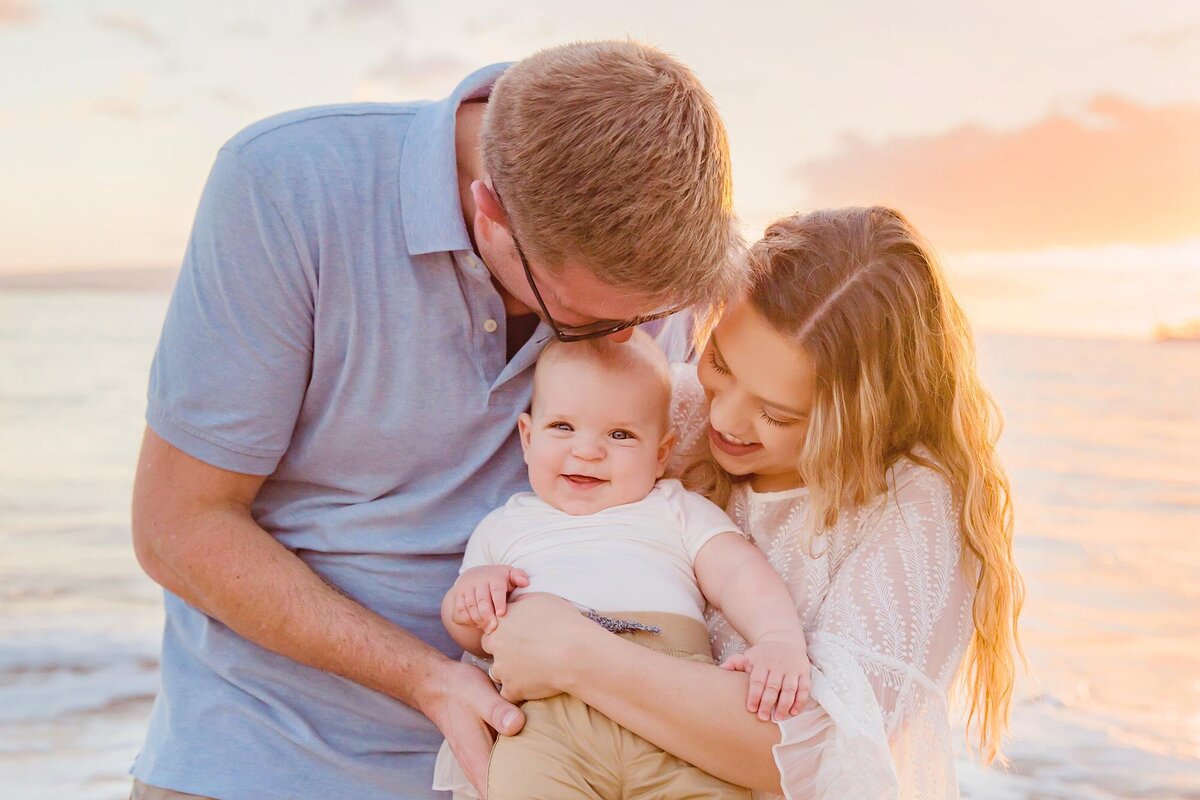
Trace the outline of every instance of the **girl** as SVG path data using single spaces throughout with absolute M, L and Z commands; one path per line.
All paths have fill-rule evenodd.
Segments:
M 876 207 L 823 211 L 778 221 L 751 251 L 758 276 L 748 298 L 729 309 L 711 333 L 696 376 L 683 373 L 676 384 L 675 423 L 683 442 L 705 452 L 683 472 L 686 480 L 726 507 L 788 584 L 804 624 L 812 663 L 811 697 L 797 716 L 775 722 L 745 710 L 746 678 L 738 652 L 745 646 L 716 612 L 707 616 L 716 655 L 728 669 L 672 659 L 614 638 L 553 597 L 531 596 L 515 603 L 484 645 L 495 657 L 493 674 L 510 700 L 571 693 L 625 727 L 717 777 L 756 789 L 756 797 L 957 798 L 948 716 L 948 699 L 955 688 L 969 706 L 968 722 L 985 764 L 996 757 L 1007 724 L 1024 587 L 1012 559 L 1013 526 L 1008 480 L 996 454 L 999 416 L 977 376 L 972 334 L 930 249 L 901 213 Z

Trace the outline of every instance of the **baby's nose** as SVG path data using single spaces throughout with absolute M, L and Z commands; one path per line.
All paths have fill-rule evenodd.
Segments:
M 572 454 L 576 457 L 585 460 L 597 460 L 603 458 L 604 454 L 604 448 L 597 443 L 589 440 L 576 442 L 572 449 Z

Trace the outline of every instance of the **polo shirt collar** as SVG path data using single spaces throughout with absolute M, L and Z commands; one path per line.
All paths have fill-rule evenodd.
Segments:
M 448 98 L 421 106 L 413 117 L 404 139 L 399 168 L 401 211 L 408 252 L 413 255 L 471 249 L 471 243 L 463 218 L 459 192 L 455 140 L 456 112 L 462 101 L 489 95 L 491 87 L 511 63 L 498 63 L 479 69 L 463 80 Z

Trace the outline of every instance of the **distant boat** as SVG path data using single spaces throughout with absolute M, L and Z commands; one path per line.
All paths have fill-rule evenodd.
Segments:
M 1182 342 L 1187 341 L 1200 342 L 1200 318 L 1178 326 L 1159 325 L 1155 328 L 1154 339 L 1158 342 Z

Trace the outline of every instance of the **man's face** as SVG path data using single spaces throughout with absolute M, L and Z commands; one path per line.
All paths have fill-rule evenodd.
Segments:
M 549 313 L 560 327 L 572 327 L 602 320 L 621 320 L 658 312 L 662 307 L 662 300 L 603 282 L 587 267 L 569 262 L 553 272 L 535 259 L 530 259 L 530 269 L 542 299 Z M 525 272 L 502 210 L 488 189 L 476 189 L 476 208 L 474 227 L 476 245 L 502 297 L 508 316 L 519 316 L 534 313 L 541 315 L 539 305 Z M 629 337 L 628 331 L 621 331 L 611 337 L 623 341 Z

